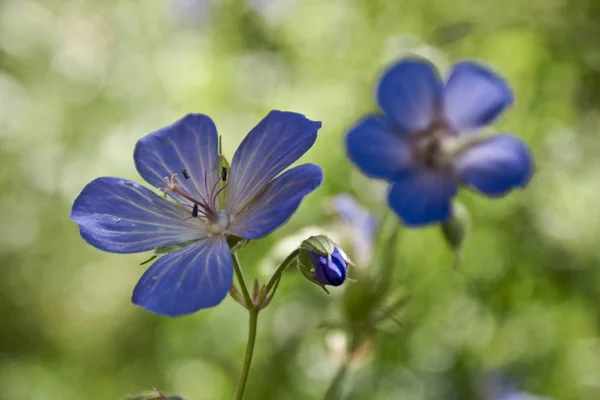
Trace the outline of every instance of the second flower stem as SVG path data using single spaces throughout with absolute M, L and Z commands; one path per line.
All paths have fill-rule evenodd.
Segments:
M 236 254 L 232 252 L 232 255 L 234 270 L 238 280 L 242 294 L 247 305 L 247 308 L 249 312 L 249 329 L 245 355 L 241 373 L 238 383 L 234 400 L 242 400 L 243 398 L 252 360 L 255 345 L 257 330 L 258 315 L 260 310 L 254 303 L 251 297 L 241 268 Z
M 234 271 L 238 280 L 242 294 L 247 305 L 248 309 L 253 308 L 253 303 L 240 265 L 239 260 L 236 253 L 231 254 L 233 262 Z

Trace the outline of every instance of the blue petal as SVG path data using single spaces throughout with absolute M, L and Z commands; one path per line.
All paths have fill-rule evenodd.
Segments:
M 455 64 L 452 70 L 444 91 L 445 114 L 448 122 L 456 132 L 472 130 L 483 127 L 494 121 L 501 113 L 513 103 L 513 95 L 511 89 L 502 77 L 487 67 L 477 63 L 468 61 Z
M 497 197 L 504 195 L 515 187 L 525 187 L 533 174 L 534 168 L 532 156 L 526 144 L 517 137 L 507 134 L 499 134 L 486 141 L 471 148 L 459 155 L 456 161 L 457 170 L 462 181 L 488 196 Z
M 101 250 L 117 253 L 137 253 L 205 237 L 204 227 L 195 219 L 187 219 L 190 213 L 166 200 L 148 189 L 132 181 L 116 178 L 105 177 L 96 179 L 87 185 L 74 202 L 70 218 L 78 224 L 81 235 L 88 243 Z
M 346 260 L 337 247 L 336 247 L 331 255 L 331 260 L 325 255 L 309 252 L 309 257 L 314 268 L 314 279 L 324 285 L 339 286 L 346 280 L 347 264 Z
M 303 155 L 314 143 L 317 137 L 317 132 L 321 126 L 321 122 L 315 122 L 308 119 L 302 114 L 274 110 L 269 113 L 244 139 L 235 153 L 231 165 L 231 172 L 227 194 L 227 210 L 234 214 L 245 208 L 249 202 L 257 196 L 273 178 Z
M 138 141 L 135 148 L 134 157 L 136 167 L 141 176 L 149 183 L 157 188 L 165 187 L 165 177 L 170 177 L 175 174 L 178 183 L 194 198 L 199 201 L 208 198 L 213 189 L 219 181 L 218 138 L 216 127 L 213 122 L 208 116 L 200 114 L 189 114 L 171 125 L 149 134 Z M 178 195 L 169 191 L 169 195 L 180 202 L 185 201 Z
M 214 236 L 189 245 L 182 249 L 163 256 L 146 271 L 134 289 L 132 300 L 134 304 L 142 307 L 156 314 L 167 316 L 178 316 L 195 312 L 201 309 L 217 306 L 226 296 L 233 283 L 233 266 L 229 248 L 224 236 Z
M 321 183 L 323 179 L 323 172 L 321 167 L 311 164 L 304 164 L 287 171 L 272 181 L 262 193 L 239 214 L 233 216 L 229 231 L 234 235 L 247 239 L 255 239 L 265 236 L 279 227 L 287 221 L 296 210 L 304 196 L 316 189 Z
M 456 183 L 450 173 L 427 170 L 417 170 L 392 184 L 388 197 L 389 204 L 407 226 L 420 226 L 444 221 L 451 215 L 451 200 L 457 191 Z
M 425 129 L 432 123 L 441 104 L 442 83 L 433 65 L 424 59 L 404 59 L 391 67 L 384 73 L 378 88 L 378 101 L 381 108 L 404 132 L 410 133 Z
M 346 138 L 346 144 L 349 157 L 365 174 L 375 178 L 380 178 L 392 180 L 412 165 L 411 149 L 407 137 L 393 128 L 387 119 L 383 117 L 369 116 L 361 121 L 351 129 Z

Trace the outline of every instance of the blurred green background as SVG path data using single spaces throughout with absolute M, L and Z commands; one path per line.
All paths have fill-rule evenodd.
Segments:
M 435 227 L 405 232 L 397 245 L 392 290 L 411 294 L 411 301 L 399 317 L 405 324 L 374 336 L 371 351 L 349 377 L 349 399 L 461 400 L 482 398 L 479 388 L 491 371 L 516 376 L 519 388 L 556 399 L 600 399 L 600 249 L 600 168 L 598 126 L 600 119 L 600 4 L 596 0 L 410 1 L 386 0 L 1 0 L 0 13 L 0 400 L 109 400 L 154 387 L 195 400 L 231 399 L 239 373 L 247 332 L 246 312 L 228 297 L 220 306 L 188 317 L 166 320 L 130 304 L 131 291 L 144 270 L 147 255 L 112 255 L 87 246 L 68 217 L 73 200 L 86 183 L 98 176 L 118 176 L 140 181 L 131 156 L 138 138 L 193 111 L 211 115 L 224 138 L 225 153 L 231 156 L 244 135 L 271 109 L 294 110 L 324 123 L 316 145 L 302 160 L 322 164 L 327 177 L 323 186 L 306 199 L 292 221 L 268 238 L 251 243 L 240 254 L 247 276 L 265 280 L 278 258 L 317 226 L 335 233 L 339 228 L 327 207 L 332 195 L 350 192 L 377 214 L 385 213 L 385 185 L 363 178 L 345 157 L 342 139 L 345 130 L 363 114 L 374 109 L 373 91 L 378 74 L 387 63 L 408 53 L 423 54 L 445 71 L 456 59 L 475 58 L 491 64 L 505 75 L 516 92 L 516 104 L 498 126 L 521 136 L 533 149 L 538 170 L 528 189 L 495 201 L 462 192 L 461 198 L 472 214 L 473 223 L 460 271 L 452 272 L 452 256 Z M 321 399 L 337 368 L 336 348 L 343 336 L 322 326 L 342 318 L 343 293 L 351 283 L 328 296 L 295 273 L 288 273 L 272 305 L 261 313 L 255 362 L 252 368 L 246 399 Z

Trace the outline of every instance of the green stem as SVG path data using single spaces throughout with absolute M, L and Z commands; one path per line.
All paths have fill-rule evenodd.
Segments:
M 343 362 L 339 368 L 327 391 L 325 395 L 324 400 L 340 400 L 342 397 L 342 385 L 345 378 L 348 372 L 347 362 Z
M 245 300 L 248 307 L 253 307 L 253 302 L 249 292 L 247 286 L 238 258 L 236 253 L 232 253 L 233 264 L 235 273 L 237 277 L 241 290 Z
M 260 310 L 257 308 L 250 309 L 249 327 L 248 338 L 244 361 L 242 367 L 242 371 L 239 379 L 235 397 L 235 400 L 242 400 L 243 398 L 248 377 L 254 349 L 256 337 L 258 315 Z
M 242 400 L 243 398 L 251 364 L 256 340 L 258 315 L 260 310 L 252 300 L 236 253 L 232 253 L 233 264 L 235 273 L 239 282 L 240 288 L 246 302 L 249 313 L 249 328 L 248 337 L 242 371 L 238 383 L 235 396 L 235 400 Z
M 300 250 L 296 250 L 287 256 L 285 260 L 284 260 L 273 274 L 269 280 L 265 287 L 265 293 L 268 294 L 275 284 L 283 272 L 294 259 Z

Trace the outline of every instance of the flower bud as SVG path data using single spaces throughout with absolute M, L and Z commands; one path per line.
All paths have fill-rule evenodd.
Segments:
M 469 230 L 470 224 L 470 216 L 466 208 L 459 202 L 455 201 L 453 205 L 452 215 L 451 218 L 444 222 L 441 226 L 442 232 L 445 239 L 448 244 L 454 251 L 458 251 L 461 247 Z
M 325 289 L 325 285 L 332 286 L 339 286 L 345 282 L 349 260 L 342 250 L 335 245 L 330 239 L 325 236 L 320 235 L 318 236 L 313 236 L 304 241 L 300 247 L 299 262 L 299 266 L 301 271 L 307 279 Z

